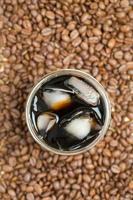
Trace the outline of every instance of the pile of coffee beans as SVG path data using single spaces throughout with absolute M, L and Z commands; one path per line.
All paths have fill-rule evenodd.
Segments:
M 105 0 L 101 1 L 97 0 L 65 0 L 1 0 L 0 3 L 0 199 L 5 200 L 90 200 L 133 200 L 133 78 L 133 0 Z M 112 119 L 110 127 L 105 137 L 96 147 L 85 153 L 74 156 L 59 156 L 43 150 L 39 147 L 31 137 L 27 129 L 25 118 L 25 105 L 28 94 L 35 83 L 47 73 L 64 68 L 65 69 L 70 68 L 82 70 L 94 76 L 105 88 L 109 94 L 112 106 Z

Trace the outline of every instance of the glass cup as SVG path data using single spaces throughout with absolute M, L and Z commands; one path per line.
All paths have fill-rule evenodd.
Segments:
M 79 70 L 71 69 L 63 69 L 65 70 L 61 70 L 53 72 L 45 76 L 34 86 L 29 95 L 27 100 L 26 107 L 26 120 L 29 131 L 34 139 L 42 148 L 60 155 L 73 155 L 81 153 L 86 151 L 90 149 L 96 145 L 103 137 L 106 133 L 110 123 L 111 117 L 111 107 L 109 99 L 107 94 L 105 90 L 101 84 L 94 78 L 90 75 L 86 73 Z M 99 93 L 103 103 L 105 116 L 104 124 L 101 129 L 99 134 L 90 144 L 89 142 L 86 146 L 79 148 L 81 149 L 69 150 L 68 151 L 56 149 L 48 145 L 45 141 L 45 140 L 39 137 L 34 128 L 33 123 L 30 116 L 31 104 L 34 97 L 36 93 L 42 85 L 46 83 L 54 78 L 61 76 L 66 76 L 64 75 L 68 75 L 75 76 L 81 78 L 92 85 L 98 92 Z

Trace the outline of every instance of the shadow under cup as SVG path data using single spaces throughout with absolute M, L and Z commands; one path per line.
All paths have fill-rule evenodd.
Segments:
M 66 155 L 71 155 L 78 154 L 84 152 L 88 150 L 97 144 L 103 137 L 106 133 L 110 123 L 111 115 L 111 108 L 109 99 L 107 94 L 102 85 L 94 78 L 88 74 L 84 72 L 77 70 L 71 69 L 67 69 L 69 70 L 60 70 L 47 75 L 44 77 L 34 86 L 29 95 L 28 98 L 26 106 L 26 120 L 28 128 L 32 136 L 37 143 L 44 149 L 48 150 L 57 154 Z M 86 143 L 86 145 L 78 149 L 68 150 L 62 150 L 54 148 L 47 143 L 43 138 L 39 137 L 39 136 L 36 131 L 32 120 L 31 117 L 31 107 L 33 99 L 35 96 L 35 95 L 40 88 L 48 82 L 53 79 L 62 76 L 69 76 L 74 76 L 82 79 L 92 86 L 95 90 L 96 89 L 100 96 L 104 110 L 104 122 L 101 130 L 100 130 L 98 135 L 92 142 Z

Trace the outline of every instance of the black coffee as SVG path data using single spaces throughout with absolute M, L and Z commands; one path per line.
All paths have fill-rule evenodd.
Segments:
M 41 86 L 34 96 L 31 106 L 31 111 L 30 113 L 32 122 L 37 135 L 46 143 L 50 146 L 57 149 L 66 150 L 72 150 L 81 148 L 87 145 L 95 140 L 98 136 L 101 129 L 104 123 L 104 107 L 100 96 L 96 89 L 84 80 L 78 77 L 67 75 L 54 78 Z

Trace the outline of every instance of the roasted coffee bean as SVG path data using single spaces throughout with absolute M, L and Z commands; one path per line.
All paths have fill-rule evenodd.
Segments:
M 133 129 L 132 120 L 133 84 L 132 80 L 133 60 L 133 0 L 107 0 L 103 1 L 71 0 L 63 1 L 49 0 L 0 0 L 0 199 L 5 200 L 82 200 L 82 199 L 89 200 L 133 200 L 133 141 L 132 135 Z M 112 121 L 109 129 L 105 137 L 98 145 L 87 152 L 83 153 L 79 159 L 75 161 L 75 156 L 62 157 L 43 150 L 34 142 L 29 133 L 26 126 L 24 113 L 27 96 L 34 84 L 46 74 L 63 68 L 65 69 L 70 68 L 82 70 L 95 77 L 107 90 L 109 94 L 112 106 Z

